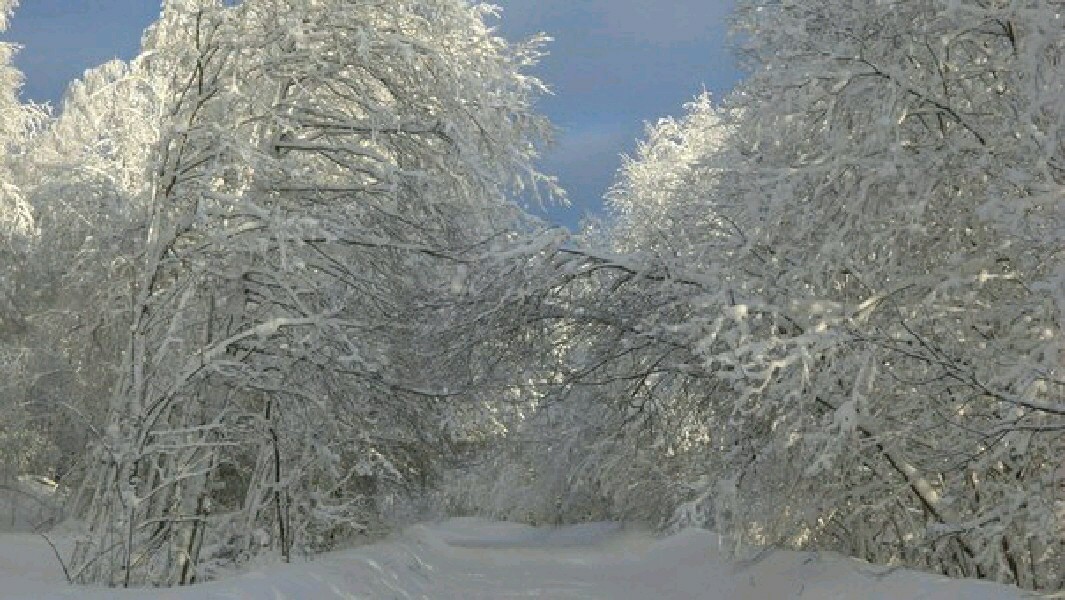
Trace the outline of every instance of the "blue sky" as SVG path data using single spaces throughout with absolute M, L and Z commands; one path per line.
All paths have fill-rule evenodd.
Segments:
M 558 175 L 573 202 L 570 208 L 554 207 L 549 210 L 551 220 L 573 227 L 584 214 L 602 212 L 602 196 L 611 183 L 622 153 L 630 153 L 646 122 L 682 111 L 682 105 L 704 87 L 719 96 L 731 89 L 740 76 L 727 49 L 727 18 L 734 0 L 494 0 L 505 10 L 498 27 L 509 39 L 519 39 L 543 31 L 556 38 L 536 73 L 552 87 L 556 95 L 544 99 L 540 108 L 561 129 L 557 144 L 548 151 L 542 170 Z M 137 52 L 142 29 L 159 15 L 158 0 L 22 0 L 5 38 L 24 46 L 15 62 L 27 77 L 23 97 L 56 103 L 69 81 L 88 68 L 113 58 L 130 58 Z

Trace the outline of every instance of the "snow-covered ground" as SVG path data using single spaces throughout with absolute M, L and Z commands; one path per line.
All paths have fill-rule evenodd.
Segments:
M 715 599 L 955 599 L 975 600 L 1025 597 L 1017 589 L 980 582 L 953 581 L 940 577 L 867 564 L 835 555 L 786 552 L 756 552 L 748 560 L 730 561 L 718 551 L 717 537 L 710 532 L 691 530 L 660 540 L 647 533 L 604 522 L 549 529 L 471 519 L 455 519 L 443 522 L 415 526 L 389 540 L 354 550 L 332 553 L 304 563 L 262 567 L 224 580 L 182 589 L 141 591 L 75 588 L 67 585 L 49 546 L 39 537 L 25 534 L 0 534 L 0 598 L 38 600 L 54 598 L 117 599 L 135 598 L 256 600 L 371 599 L 494 599 L 517 598 L 651 600 L 710 598 Z

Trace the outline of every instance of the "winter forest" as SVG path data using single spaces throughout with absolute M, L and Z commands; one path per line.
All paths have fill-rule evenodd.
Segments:
M 834 551 L 877 563 L 1052 592 L 1065 587 L 1065 5 L 1055 0 L 740 0 L 731 21 L 746 79 L 727 97 L 701 96 L 649 127 L 635 154 L 624 160 L 606 200 L 611 216 L 573 233 L 531 216 L 529 203 L 565 202 L 565 192 L 537 161 L 554 128 L 535 108 L 551 85 L 530 74 L 550 39 L 504 40 L 492 25 L 506 14 L 465 0 L 167 0 L 134 61 L 102 64 L 71 85 L 58 111 L 20 101 L 12 45 L 0 48 L 0 478 L 8 491 L 32 481 L 53 487 L 53 503 L 31 526 L 77 523 L 76 543 L 61 556 L 71 582 L 124 587 L 193 585 L 265 556 L 288 562 L 363 543 L 425 519 L 470 515 L 542 525 L 611 520 L 643 524 L 663 533 L 694 526 L 714 530 L 730 545 Z M 17 15 L 16 0 L 0 0 L 0 28 Z

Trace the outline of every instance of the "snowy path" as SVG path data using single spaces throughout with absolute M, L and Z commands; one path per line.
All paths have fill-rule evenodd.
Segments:
M 127 591 L 67 587 L 51 551 L 40 538 L 22 535 L 0 535 L 0 599 L 88 598 L 92 600 L 133 598 L 258 600 L 315 599 L 505 599 L 522 598 L 639 600 L 708 599 L 743 600 L 789 598 L 820 599 L 956 599 L 974 600 L 1024 597 L 1012 588 L 975 582 L 963 582 L 902 570 L 891 570 L 835 556 L 772 551 L 738 564 L 725 560 L 717 551 L 716 535 L 692 530 L 663 540 L 641 531 L 625 530 L 613 524 L 590 524 L 559 528 L 539 528 L 469 519 L 456 519 L 441 523 L 415 526 L 391 540 L 355 550 L 333 553 L 308 563 L 264 567 L 225 580 L 179 590 Z

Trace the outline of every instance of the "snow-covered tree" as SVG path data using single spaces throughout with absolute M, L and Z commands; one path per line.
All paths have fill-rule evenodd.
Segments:
M 6 264 L 4 271 L 0 271 L 0 332 L 21 328 L 21 319 L 16 306 L 10 270 L 16 253 L 21 251 L 27 237 L 32 235 L 34 227 L 31 211 L 24 198 L 11 170 L 14 162 L 23 150 L 25 142 L 38 113 L 35 108 L 21 103 L 18 96 L 22 81 L 22 75 L 11 63 L 15 48 L 12 44 L 0 41 L 0 148 L 2 152 L 0 159 L 0 251 Z M 0 5 L 0 33 L 7 28 L 7 20 L 17 3 L 13 0 L 1 0 Z
M 529 108 L 540 83 L 519 71 L 536 58 L 536 45 L 510 46 L 483 23 L 488 9 L 456 0 L 435 0 L 401 5 L 299 0 L 249 0 L 235 6 L 206 1 L 169 2 L 134 67 L 165 78 L 161 133 L 152 153 L 145 227 L 130 270 L 129 330 L 95 474 L 87 477 L 89 534 L 73 561 L 78 579 L 124 585 L 185 583 L 209 575 L 211 564 L 236 560 L 269 545 L 286 557 L 293 551 L 315 551 L 375 524 L 381 501 L 429 481 L 442 433 L 436 425 L 448 411 L 450 374 L 441 369 L 438 316 L 449 292 L 463 294 L 462 273 L 494 251 L 506 248 L 520 214 L 505 198 L 512 186 L 540 182 L 530 163 L 546 124 Z
M 1062 425 L 1060 399 L 1061 314 L 1045 289 L 1061 256 L 1055 230 L 1062 207 L 1054 166 L 1061 158 L 1059 77 L 1061 16 L 1055 7 L 1040 2 L 1013 4 L 915 2 L 891 7 L 873 2 L 828 1 L 793 5 L 742 3 L 739 16 L 755 71 L 736 102 L 750 113 L 736 145 L 752 156 L 753 167 L 729 182 L 735 204 L 751 208 L 745 222 L 757 225 L 746 233 L 771 257 L 757 287 L 807 332 L 824 327 L 823 341 L 798 346 L 812 358 L 770 370 L 781 394 L 773 406 L 787 406 L 788 393 L 804 392 L 776 418 L 800 431 L 814 461 L 807 470 L 822 493 L 830 481 L 841 501 L 832 503 L 820 534 L 847 540 L 848 550 L 878 559 L 904 558 L 952 573 L 1012 580 L 1030 587 L 1058 587 L 1061 575 L 1044 572 L 1061 550 L 1061 539 L 1044 525 L 1056 519 L 1052 489 Z M 923 511 L 924 520 L 910 520 L 906 506 Z
M 639 143 L 634 157 L 625 157 L 615 186 L 607 195 L 607 202 L 613 216 L 609 242 L 617 252 L 655 253 L 668 257 L 686 255 L 696 248 L 695 240 L 709 237 L 725 226 L 725 240 L 733 232 L 730 224 L 720 221 L 713 211 L 707 211 L 706 190 L 699 188 L 698 178 L 706 178 L 701 162 L 727 142 L 729 131 L 725 120 L 714 105 L 709 94 L 705 92 L 685 107 L 687 114 L 681 119 L 665 118 L 646 128 L 647 139 Z
M 696 107 L 681 124 L 700 132 L 677 131 L 667 120 L 624 171 L 613 200 L 624 213 L 616 247 L 637 252 L 628 259 L 631 272 L 660 289 L 659 309 L 646 311 L 635 337 L 695 358 L 681 389 L 701 385 L 697 403 L 678 403 L 669 388 L 660 396 L 661 424 L 695 410 L 694 432 L 703 438 L 703 467 L 693 456 L 684 469 L 693 480 L 686 513 L 746 539 L 835 547 L 874 560 L 901 560 L 952 574 L 998 578 L 1028 587 L 1055 589 L 1061 586 L 1060 506 L 1061 394 L 1060 228 L 1061 20 L 1060 8 L 1045 3 L 913 2 L 888 4 L 860 0 L 740 3 L 737 18 L 752 75 L 716 114 Z M 624 217 L 638 207 L 672 206 L 649 224 Z M 723 140 L 689 152 L 690 141 L 718 136 Z
M 21 296 L 24 300 L 26 333 L 20 342 L 29 359 L 22 391 L 54 448 L 60 451 L 59 462 L 49 468 L 73 485 L 85 470 L 79 462 L 94 428 L 103 427 L 107 401 L 120 360 L 122 332 L 128 332 L 129 285 L 133 254 L 143 239 L 150 151 L 159 137 L 160 78 L 151 79 L 137 66 L 114 61 L 87 72 L 69 87 L 58 116 L 41 129 L 28 146 L 18 170 L 24 197 L 32 210 L 37 233 L 16 273 Z
M 28 247 L 35 237 L 36 229 L 31 209 L 25 197 L 23 186 L 16 174 L 35 126 L 43 116 L 40 108 L 20 103 L 19 96 L 23 76 L 11 63 L 16 47 L 0 40 L 0 380 L 0 427 L 4 432 L 0 445 L 0 469 L 4 478 L 16 475 L 23 470 L 39 466 L 38 459 L 47 452 L 43 441 L 29 422 L 31 415 L 26 406 L 26 399 L 23 395 L 32 359 L 24 344 L 30 299 L 24 296 L 22 267 Z M 15 0 L 1 0 L 0 5 L 0 33 L 6 29 L 8 19 L 16 4 Z

